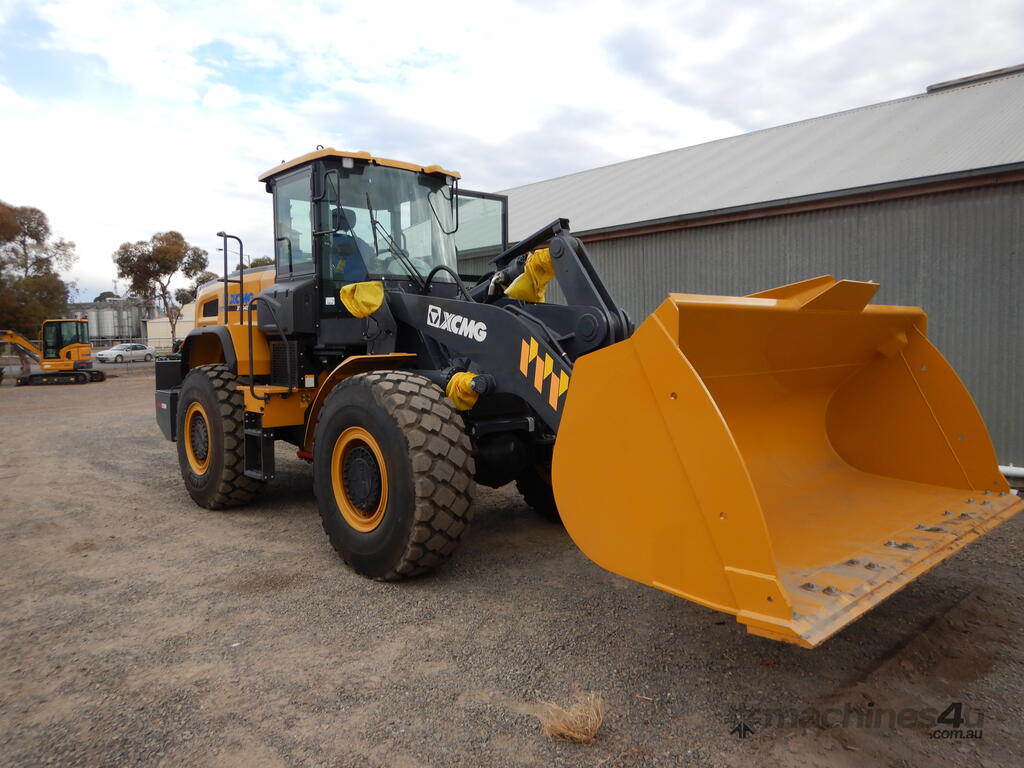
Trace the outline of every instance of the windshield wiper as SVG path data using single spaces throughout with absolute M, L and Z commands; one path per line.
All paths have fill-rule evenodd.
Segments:
M 384 237 L 389 251 L 399 258 L 402 264 L 419 285 L 421 291 L 426 292 L 426 282 L 422 275 L 416 268 L 408 254 L 393 238 L 384 226 L 376 217 L 370 199 L 369 193 L 366 194 L 367 208 L 371 220 L 375 251 L 379 256 L 379 246 L 377 238 L 378 232 Z

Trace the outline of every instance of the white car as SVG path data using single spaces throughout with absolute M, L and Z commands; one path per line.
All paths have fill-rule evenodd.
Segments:
M 136 361 L 143 361 L 148 362 L 155 359 L 155 347 L 134 343 L 124 343 L 98 352 L 94 352 L 92 356 L 93 360 L 103 363 L 116 363 Z

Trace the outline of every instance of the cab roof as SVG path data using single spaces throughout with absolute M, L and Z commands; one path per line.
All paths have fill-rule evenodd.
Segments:
M 462 178 L 458 172 L 445 169 L 438 165 L 431 165 L 427 166 L 384 158 L 376 157 L 365 151 L 353 152 L 337 150 L 328 146 L 303 155 L 290 161 L 284 162 L 260 175 L 259 181 L 266 181 L 283 172 L 298 166 L 323 158 L 351 158 L 364 161 L 371 164 L 430 174 L 441 174 L 457 178 Z

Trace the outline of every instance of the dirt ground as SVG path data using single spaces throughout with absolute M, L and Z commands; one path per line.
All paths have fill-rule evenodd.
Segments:
M 152 373 L 140 369 L 86 386 L 0 388 L 0 600 L 0 764 L 7 766 L 738 766 L 772 764 L 784 766 L 1019 766 L 1024 700 L 1023 514 L 917 581 L 813 652 L 757 638 L 726 616 L 601 571 L 580 553 L 562 529 L 539 520 L 512 491 L 481 491 L 476 518 L 455 560 L 435 576 L 404 584 L 373 583 L 346 570 L 321 531 L 307 465 L 279 443 L 277 478 L 254 506 L 225 513 L 195 507 L 181 486 L 173 445 L 163 440 L 153 418 Z M 597 744 L 579 745 L 547 739 L 533 714 L 541 701 L 568 702 L 575 691 L 599 692 L 607 712 Z M 975 739 L 931 738 L 937 715 L 957 701 Z

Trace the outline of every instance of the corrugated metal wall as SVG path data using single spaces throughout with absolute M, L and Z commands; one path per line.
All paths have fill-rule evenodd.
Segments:
M 929 313 L 929 336 L 963 378 L 987 422 L 1001 463 L 1024 465 L 1024 269 L 1021 258 L 1024 247 L 1024 184 L 1016 183 L 838 208 L 591 243 L 587 248 L 614 295 L 636 321 L 642 320 L 670 291 L 741 295 L 822 274 L 881 282 L 875 303 L 919 305 Z

